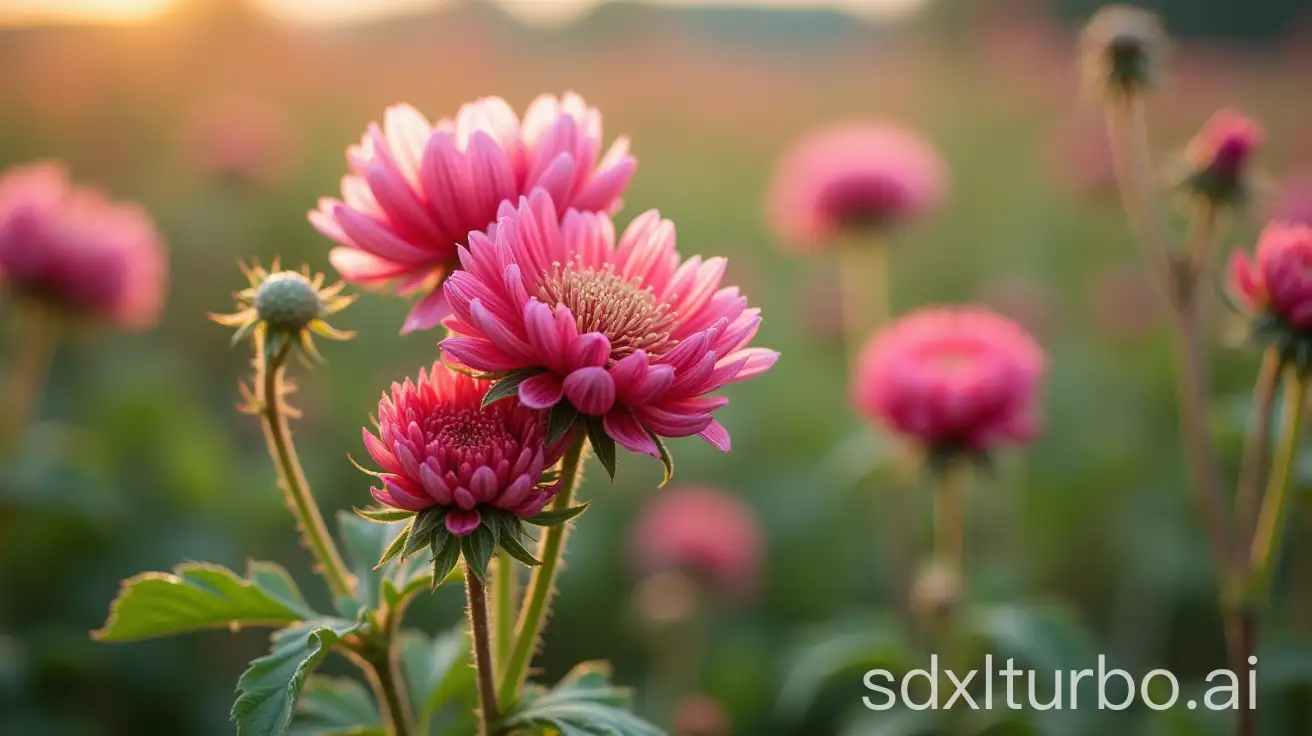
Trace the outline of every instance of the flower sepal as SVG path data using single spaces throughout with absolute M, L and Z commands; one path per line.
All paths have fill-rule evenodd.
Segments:
M 1249 325 L 1249 333 L 1252 340 L 1260 346 L 1271 347 L 1276 350 L 1282 364 L 1293 367 L 1300 377 L 1312 376 L 1312 332 L 1295 326 L 1276 313 L 1270 312 L 1263 312 L 1251 318 Z
M 498 547 L 526 566 L 533 567 L 541 564 L 525 546 L 521 540 L 528 536 L 524 521 L 540 526 L 553 526 L 568 521 L 587 507 L 585 505 L 553 512 L 543 512 L 535 517 L 522 520 L 511 512 L 493 508 L 467 512 L 446 507 L 437 507 L 410 514 L 411 521 L 389 545 L 377 566 L 383 565 L 395 558 L 404 560 L 426 548 L 431 552 L 432 579 L 434 589 L 450 576 L 462 558 L 467 568 L 473 571 L 480 580 L 486 581 L 489 564 Z M 478 518 L 477 526 L 462 534 L 453 533 L 450 526 L 459 526 L 448 520 L 449 515 L 475 513 Z M 356 510 L 362 516 L 373 521 L 400 520 L 405 517 L 391 518 L 397 511 L 390 509 Z
M 939 478 L 947 474 L 953 467 L 963 463 L 976 470 L 990 474 L 994 468 L 993 458 L 989 450 L 952 443 L 939 443 L 925 448 L 925 467 L 932 477 Z

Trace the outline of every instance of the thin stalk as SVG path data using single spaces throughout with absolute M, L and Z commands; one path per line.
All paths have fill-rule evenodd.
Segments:
M 0 453 L 7 453 L 19 439 L 28 423 L 43 391 L 58 341 L 59 325 L 58 315 L 39 301 L 31 300 L 16 305 L 14 309 L 14 344 L 12 352 L 15 358 L 6 375 L 3 415 L 0 419 Z
M 411 724 L 412 715 L 394 643 L 396 632 L 402 615 L 399 610 L 389 611 L 385 609 L 380 612 L 380 628 L 375 635 L 348 646 L 347 654 L 363 671 L 375 695 L 376 700 L 382 707 L 384 731 L 389 736 L 410 736 L 416 732 Z
M 971 474 L 968 464 L 962 460 L 954 460 L 940 475 L 935 497 L 935 556 L 941 564 L 949 565 L 958 576 L 964 576 L 966 544 L 966 503 L 965 494 Z
M 1279 384 L 1281 361 L 1276 348 L 1268 348 L 1264 355 L 1254 389 L 1253 400 L 1252 428 L 1247 434 L 1242 459 L 1240 481 L 1236 504 L 1238 523 L 1237 530 L 1241 540 L 1251 540 L 1256 531 L 1255 526 L 1260 500 L 1261 484 L 1265 472 L 1266 460 L 1270 452 L 1271 431 L 1276 397 Z
M 517 623 L 513 648 L 498 691 L 500 702 L 510 705 L 516 702 L 527 679 L 529 662 L 538 645 L 546 620 L 546 615 L 555 592 L 555 579 L 559 569 L 570 522 L 546 528 L 539 546 L 538 555 L 541 564 L 533 569 Z M 586 434 L 575 429 L 575 435 L 562 460 L 560 486 L 550 508 L 556 510 L 568 508 L 579 480 Z
M 516 607 L 519 593 L 518 567 L 513 558 L 502 549 L 497 549 L 493 591 L 493 623 L 494 627 L 492 649 L 497 675 L 504 673 L 510 653 L 514 631 Z
M 1248 590 L 1252 596 L 1265 596 L 1269 590 L 1270 582 L 1280 551 L 1287 525 L 1287 517 L 1291 507 L 1289 491 L 1295 465 L 1307 399 L 1308 382 L 1298 377 L 1291 369 L 1287 377 L 1280 442 L 1273 460 L 1272 470 L 1266 489 L 1250 554 L 1251 573 Z
M 881 235 L 871 234 L 845 238 L 839 247 L 840 288 L 844 342 L 850 359 L 854 360 L 862 345 L 872 334 L 886 323 L 890 315 L 888 254 L 887 242 Z
M 495 666 L 492 656 L 489 616 L 485 586 L 473 569 L 466 565 L 465 578 L 469 604 L 468 610 L 480 701 L 480 736 L 492 736 L 500 719 L 494 670 Z
M 260 412 L 265 438 L 279 478 L 279 483 L 295 516 L 305 544 L 313 554 L 334 596 L 338 598 L 349 598 L 353 596 L 353 581 L 330 535 L 308 484 L 293 444 L 282 398 L 284 365 L 290 351 L 290 346 L 269 359 L 268 365 L 262 365 L 256 379 L 259 386 L 261 404 Z M 257 343 L 257 351 L 262 351 L 262 346 Z

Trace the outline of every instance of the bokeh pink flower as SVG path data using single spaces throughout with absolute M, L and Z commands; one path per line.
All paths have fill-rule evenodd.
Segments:
M 1024 329 L 1014 322 L 979 306 L 933 306 L 914 311 L 875 334 L 860 354 L 852 390 L 857 408 L 893 430 L 918 441 L 933 451 L 984 452 L 1003 442 L 1022 443 L 1030 440 L 1038 433 L 1037 398 L 1045 367 L 1044 352 Z
M 253 97 L 230 95 L 206 99 L 193 110 L 185 128 L 186 153 L 194 166 L 205 175 L 218 180 L 250 185 L 265 186 L 277 183 L 287 175 L 296 157 L 298 142 L 293 122 L 285 110 L 269 100 Z
M 1312 226 L 1275 222 L 1266 226 L 1259 237 L 1254 259 L 1240 248 L 1231 257 L 1228 273 L 1228 284 L 1234 297 L 1252 312 L 1273 314 L 1295 329 L 1305 330 L 1312 327 L 1312 282 L 1307 275 L 1312 269 Z
M 440 283 L 457 267 L 457 246 L 466 243 L 470 232 L 485 230 L 496 218 L 499 206 L 539 187 L 549 193 L 562 214 L 567 208 L 610 213 L 616 209 L 637 165 L 622 137 L 602 156 L 602 120 L 600 112 L 573 93 L 559 98 L 544 94 L 529 106 L 522 121 L 505 101 L 491 96 L 462 106 L 454 119 L 444 118 L 433 124 L 410 105 L 388 107 L 382 126 L 371 124 L 361 143 L 346 152 L 350 171 L 342 180 L 342 200 L 324 198 L 308 218 L 321 233 L 341 244 L 330 252 L 330 260 L 346 281 L 365 286 L 395 285 L 398 293 L 422 295 L 403 324 L 403 333 L 435 327 L 448 312 Z
M 459 247 L 460 267 L 446 282 L 445 291 L 453 313 L 444 323 L 454 335 L 440 343 L 445 357 L 473 370 L 491 373 L 534 372 L 518 386 L 519 400 L 532 409 L 549 409 L 565 401 L 583 415 L 601 418 L 605 432 L 624 448 L 659 458 L 661 450 L 654 438 L 698 435 L 720 451 L 729 451 L 730 435 L 711 414 L 729 401 L 707 395 L 728 384 L 765 372 L 779 356 L 775 351 L 748 346 L 762 319 L 735 287 L 720 287 L 726 259 L 693 257 L 683 261 L 675 249 L 675 225 L 652 210 L 636 218 L 618 238 L 608 214 L 570 210 L 562 216 L 548 192 L 538 189 L 515 206 L 507 202 L 492 232 L 471 234 L 468 245 Z
M 785 155 L 775 174 L 767 202 L 767 217 L 782 243 L 798 250 L 813 250 L 832 245 L 836 237 L 845 231 L 889 227 L 914 219 L 932 209 L 943 197 L 947 168 L 934 148 L 917 133 L 893 125 L 878 123 L 854 123 L 825 128 L 803 138 Z
M 161 239 L 149 215 L 137 205 L 112 203 L 98 190 L 73 186 L 64 167 L 55 163 L 42 163 L 15 167 L 0 176 L 0 284 L 22 296 L 41 299 L 56 309 L 80 316 L 107 321 L 129 329 L 147 329 L 157 322 L 163 306 L 167 281 L 167 258 Z
M 559 458 L 559 450 L 545 447 L 545 415 L 508 400 L 482 407 L 482 400 L 492 383 L 456 373 L 437 362 L 429 372 L 421 371 L 417 380 L 392 385 L 390 395 L 384 394 L 379 404 L 377 435 L 364 428 L 363 436 L 367 451 L 384 470 L 377 477 L 383 487 L 371 489 L 375 499 L 388 507 L 417 512 L 436 507 L 446 508 L 445 525 L 453 535 L 466 535 L 476 530 L 483 519 L 479 509 L 502 509 L 524 519 L 537 515 L 554 495 L 554 488 L 540 484 L 543 471 Z
M 641 511 L 630 539 L 631 562 L 638 575 L 647 576 L 672 570 L 690 575 L 705 586 L 709 593 L 730 600 L 744 600 L 754 595 L 759 588 L 762 562 L 765 550 L 765 537 L 755 513 L 736 496 L 713 487 L 689 485 L 670 489 L 652 498 Z
M 1187 148 L 1186 155 L 1191 171 L 1187 182 L 1191 189 L 1217 203 L 1229 203 L 1239 200 L 1245 195 L 1250 162 L 1263 137 L 1262 127 L 1256 122 L 1232 110 L 1222 110 L 1211 117 Z

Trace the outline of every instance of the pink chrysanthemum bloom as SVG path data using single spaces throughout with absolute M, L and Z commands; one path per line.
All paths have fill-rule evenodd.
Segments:
M 844 231 L 867 228 L 884 228 L 913 219 L 933 208 L 943 196 L 946 172 L 942 159 L 929 143 L 911 131 L 885 124 L 849 124 L 821 130 L 800 140 L 784 158 L 776 171 L 767 204 L 767 215 L 779 238 L 787 245 L 804 251 L 828 246 Z
M 371 489 L 374 498 L 386 506 L 410 512 L 442 510 L 445 527 L 454 536 L 468 535 L 480 526 L 483 514 L 493 509 L 508 512 L 521 519 L 538 515 L 554 493 L 540 484 L 544 470 L 558 460 L 559 452 L 545 446 L 545 420 L 543 414 L 512 402 L 498 402 L 483 408 L 482 400 L 492 383 L 456 373 L 437 362 L 430 372 L 421 371 L 417 380 L 392 385 L 390 396 L 385 394 L 379 404 L 377 437 L 366 429 L 362 432 L 369 454 L 385 471 L 377 476 L 384 487 Z
M 1036 401 L 1045 362 L 1043 351 L 1018 324 L 978 306 L 934 306 L 915 311 L 877 333 L 860 354 L 853 387 L 856 406 L 894 430 L 922 442 L 932 453 L 981 453 L 1004 441 L 1025 442 L 1037 432 Z
M 317 230 L 342 245 L 330 252 L 330 260 L 345 280 L 368 287 L 395 283 L 400 294 L 423 293 L 404 323 L 403 333 L 435 327 L 448 312 L 440 284 L 457 266 L 457 246 L 466 243 L 469 232 L 485 230 L 495 219 L 500 205 L 540 187 L 550 193 L 562 213 L 568 208 L 609 213 L 615 211 L 637 165 L 629 154 L 627 139 L 619 138 L 602 157 L 602 121 L 600 112 L 573 93 L 560 98 L 544 94 L 532 103 L 521 121 L 505 101 L 491 96 L 462 106 L 453 120 L 444 118 L 433 124 L 408 104 L 387 108 L 383 125 L 371 124 L 361 143 L 346 153 L 351 171 L 342 181 L 342 201 L 325 197 L 308 217 Z
M 631 560 L 637 573 L 646 576 L 673 569 L 688 573 L 705 585 L 709 592 L 735 600 L 750 598 L 758 589 L 764 546 L 764 535 L 756 516 L 739 498 L 718 489 L 699 486 L 683 486 L 655 496 L 641 512 L 631 538 Z
M 1249 167 L 1253 154 L 1262 141 L 1262 129 L 1258 123 L 1232 110 L 1224 110 L 1214 115 L 1190 144 L 1186 153 L 1189 169 L 1185 182 L 1186 188 L 1217 205 L 1234 204 L 1241 202 L 1247 196 Z
M 726 259 L 693 257 L 683 262 L 675 249 L 675 227 L 653 210 L 640 216 L 617 238 L 609 215 L 569 210 L 562 218 L 548 193 L 539 189 L 513 206 L 507 202 L 492 233 L 471 233 L 469 246 L 460 248 L 461 268 L 444 285 L 454 314 L 445 323 L 454 336 L 440 343 L 445 357 L 475 371 L 504 375 L 518 383 L 518 399 L 530 408 L 582 413 L 598 457 L 608 459 L 598 442 L 610 437 L 628 450 L 666 458 L 657 437 L 699 436 L 727 453 L 731 438 L 712 414 L 729 400 L 706 395 L 729 383 L 753 377 L 768 369 L 779 356 L 772 350 L 747 347 L 762 319 L 735 287 L 719 287 Z
M 1305 276 L 1312 267 L 1312 227 L 1276 222 L 1268 225 L 1261 234 L 1256 249 L 1256 260 L 1251 259 L 1243 250 L 1236 250 L 1230 261 L 1228 273 L 1229 290 L 1242 308 L 1254 317 L 1253 330 L 1257 337 L 1271 343 L 1279 349 L 1286 360 L 1294 361 L 1305 368 L 1312 364 L 1312 282 Z
M 143 329 L 155 325 L 161 312 L 167 279 L 166 256 L 159 236 L 147 213 L 135 205 L 111 203 L 97 190 L 71 186 L 65 169 L 54 162 L 17 167 L 0 176 L 0 282 L 21 295 L 42 299 L 55 308 L 79 315 L 106 320 L 130 329 Z

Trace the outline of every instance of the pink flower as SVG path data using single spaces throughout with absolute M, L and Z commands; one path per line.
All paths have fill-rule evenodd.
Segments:
M 96 190 L 71 186 L 65 168 L 53 162 L 16 167 L 0 176 L 0 280 L 17 293 L 45 299 L 59 309 L 110 321 L 131 329 L 145 329 L 155 324 L 162 309 L 167 278 L 166 254 L 150 217 L 138 206 L 112 203 Z
M 363 429 L 363 439 L 370 455 L 385 471 L 377 476 L 384 487 L 371 489 L 374 498 L 388 507 L 417 512 L 436 507 L 446 508 L 445 526 L 453 535 L 468 535 L 482 523 L 481 510 L 502 509 L 524 519 L 537 515 L 554 494 L 554 490 L 539 485 L 543 471 L 558 459 L 560 452 L 544 446 L 545 422 L 543 415 L 513 402 L 498 402 L 482 408 L 481 402 L 491 383 L 456 373 L 437 362 L 428 374 L 421 370 L 417 382 L 393 383 L 390 396 L 383 395 L 378 407 L 378 436 Z
M 984 451 L 1001 441 L 1025 442 L 1037 434 L 1036 395 L 1044 370 L 1044 352 L 1018 324 L 978 306 L 935 306 L 915 311 L 877 333 L 859 355 L 853 398 L 860 409 L 896 431 L 914 437 L 932 449 Z
M 675 226 L 653 210 L 638 217 L 617 240 L 613 223 L 607 214 L 570 210 L 561 217 L 549 193 L 539 189 L 514 206 L 507 202 L 495 227 L 487 234 L 472 232 L 468 246 L 459 249 L 461 267 L 444 285 L 453 313 L 445 323 L 455 336 L 440 343 L 445 356 L 471 369 L 496 374 L 518 373 L 520 401 L 533 409 L 549 409 L 565 402 L 603 427 L 606 434 L 630 450 L 660 457 L 660 448 L 653 436 L 679 437 L 697 434 L 723 452 L 730 448 L 729 434 L 711 415 L 729 400 L 705 396 L 726 384 L 750 378 L 768 369 L 779 356 L 774 351 L 747 347 L 762 319 L 735 287 L 719 287 L 726 259 L 693 257 L 683 262 L 675 249 Z
M 317 229 L 343 246 L 332 250 L 329 258 L 345 280 L 367 286 L 395 283 L 400 293 L 426 292 L 407 317 L 402 333 L 435 327 L 448 312 L 439 284 L 456 266 L 457 245 L 466 243 L 469 232 L 484 230 L 495 220 L 501 202 L 515 200 L 538 186 L 551 194 L 559 209 L 614 212 L 636 167 L 625 138 L 618 139 L 601 158 L 602 116 L 575 93 L 561 97 L 541 96 L 531 104 L 521 122 L 506 102 L 493 96 L 462 106 L 454 120 L 443 118 L 434 125 L 408 104 L 387 108 L 383 125 L 371 124 L 361 143 L 347 150 L 351 172 L 342 180 L 342 201 L 324 197 L 308 218 Z
M 1255 312 L 1267 312 L 1275 315 L 1294 328 L 1305 330 L 1312 327 L 1312 280 L 1307 275 L 1312 272 L 1312 226 L 1275 222 L 1268 225 L 1261 234 L 1256 249 L 1256 260 L 1251 260 L 1243 250 L 1237 250 L 1230 261 L 1228 280 L 1231 291 L 1245 306 Z
M 1186 154 L 1191 170 L 1185 185 L 1199 194 L 1217 203 L 1233 203 L 1245 197 L 1248 169 L 1252 156 L 1262 139 L 1262 129 L 1258 123 L 1231 110 L 1224 110 L 1214 115 L 1190 144 Z
M 187 152 L 195 166 L 203 173 L 213 178 L 246 184 L 265 185 L 276 183 L 286 175 L 294 158 L 296 143 L 295 129 L 285 110 L 267 100 L 233 96 L 208 99 L 195 110 L 187 123 Z
M 639 574 L 645 576 L 673 569 L 691 574 L 715 593 L 739 600 L 750 597 L 758 589 L 764 546 L 764 535 L 755 514 L 737 497 L 715 488 L 698 486 L 683 486 L 658 495 L 642 510 L 631 538 L 631 553 L 633 564 Z
M 713 697 L 706 695 L 693 695 L 685 698 L 678 703 L 675 714 L 674 736 L 728 736 L 731 732 L 730 720 L 722 704 Z
M 868 227 L 887 227 L 918 217 L 934 207 L 942 197 L 946 175 L 945 166 L 936 151 L 927 142 L 911 131 L 885 124 L 849 124 L 820 130 L 797 143 L 778 166 L 768 200 L 768 217 L 782 242 L 805 251 L 826 246 L 844 230 Z

